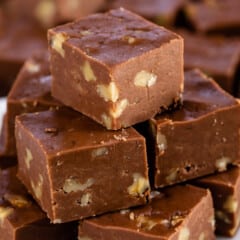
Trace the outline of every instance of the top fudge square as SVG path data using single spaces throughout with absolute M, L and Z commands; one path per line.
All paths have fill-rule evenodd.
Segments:
M 179 36 L 140 17 L 121 8 L 104 13 L 91 15 L 71 23 L 54 28 L 49 30 L 48 35 L 51 58 L 51 71 L 53 76 L 52 89 L 53 96 L 69 106 L 93 119 L 103 125 L 108 129 L 116 130 L 148 119 L 163 109 L 168 109 L 170 105 L 175 104 L 179 101 L 183 88 L 183 39 Z

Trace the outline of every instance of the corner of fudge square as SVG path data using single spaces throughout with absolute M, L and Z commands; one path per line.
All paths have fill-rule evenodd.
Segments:
M 157 115 L 148 122 L 149 131 L 146 135 L 147 141 L 151 143 L 151 157 L 149 153 L 150 169 L 152 173 L 155 187 L 161 187 L 178 183 L 217 172 L 221 172 L 225 171 L 232 165 L 240 166 L 240 105 L 238 100 L 223 90 L 219 86 L 213 79 L 209 78 L 198 69 L 190 70 L 185 73 L 185 88 L 183 96 L 183 104 L 181 108 L 173 111 L 167 112 Z
M 50 64 L 53 78 L 52 93 L 55 98 L 59 99 L 66 105 L 86 115 L 109 129 L 116 130 L 148 119 L 164 109 L 168 109 L 170 105 L 180 102 L 183 89 L 183 39 L 178 35 L 122 8 L 103 13 L 95 14 L 70 23 L 53 28 L 48 31 L 49 46 L 51 57 Z
M 18 176 L 41 207 L 45 211 L 52 222 L 56 223 L 72 221 L 116 210 L 145 204 L 149 194 L 149 188 L 148 169 L 147 165 L 145 139 L 136 131 L 132 127 L 116 131 L 110 131 L 78 112 L 66 108 L 53 111 L 49 111 L 22 115 L 17 117 L 15 131 L 19 165 L 18 172 Z

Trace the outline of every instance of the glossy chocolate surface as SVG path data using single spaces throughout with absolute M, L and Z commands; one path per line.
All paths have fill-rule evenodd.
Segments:
M 192 186 L 178 186 L 163 190 L 160 194 L 155 192 L 153 197 L 150 203 L 143 207 L 121 211 L 121 212 L 106 214 L 102 216 L 80 222 L 79 231 L 80 239 L 105 240 L 114 239 L 116 235 L 120 239 L 133 240 L 138 239 L 143 240 L 148 239 L 157 240 L 190 239 L 188 240 L 205 239 L 215 239 L 213 222 L 214 216 L 211 196 L 209 192 Z
M 61 109 L 59 110 L 28 114 L 17 117 L 16 124 L 16 135 L 19 164 L 19 176 L 27 188 L 45 211 L 53 222 L 64 222 L 81 219 L 103 213 L 133 206 L 145 204 L 149 189 L 148 170 L 146 156 L 146 152 L 145 139 L 132 128 L 125 129 L 117 131 L 108 131 L 100 125 L 79 113 L 68 109 Z

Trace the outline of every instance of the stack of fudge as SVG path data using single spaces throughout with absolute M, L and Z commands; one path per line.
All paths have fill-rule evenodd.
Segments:
M 121 8 L 104 13 L 97 14 L 48 30 L 49 53 L 40 51 L 25 62 L 8 96 L 7 103 L 7 112 L 4 118 L 0 141 L 0 153 L 1 165 L 5 168 L 0 171 L 1 184 L 0 231 L 4 239 L 80 239 L 84 240 L 97 239 L 164 239 L 193 240 L 215 239 L 214 231 L 221 235 L 232 236 L 237 232 L 240 221 L 240 171 L 238 167 L 240 160 L 240 102 L 224 90 L 212 79 L 198 69 L 184 71 L 184 62 L 183 39 L 180 35 L 152 23 L 126 10 Z M 224 81 L 231 92 L 232 83 Z M 231 40 L 237 50 L 237 41 Z M 233 77 L 225 76 L 229 81 L 233 81 Z M 177 31 L 183 35 L 188 33 Z

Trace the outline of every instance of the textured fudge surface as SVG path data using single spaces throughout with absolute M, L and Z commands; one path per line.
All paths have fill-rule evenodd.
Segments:
M 76 223 L 67 224 L 63 225 L 51 225 L 45 214 L 34 201 L 20 181 L 16 177 L 16 167 L 12 168 L 9 168 L 5 170 L 0 170 L 0 210 L 1 224 L 0 229 L 1 239 L 8 240 L 29 240 L 34 239 L 39 240 L 44 238 L 45 239 L 53 240 L 54 239 L 72 239 L 76 238 L 76 229 L 77 231 Z
M 35 51 L 46 50 L 47 48 L 47 40 L 44 32 L 37 26 L 30 22 L 23 20 L 14 21 L 14 19 L 9 18 L 3 14 L 4 21 L 0 22 L 0 69 L 1 67 L 0 76 L 0 84 L 1 86 L 0 91 L 0 95 L 6 95 L 15 79 L 17 74 L 25 60 L 31 56 Z
M 142 0 L 114 0 L 109 3 L 109 8 L 116 8 L 123 7 L 132 11 L 146 18 L 151 19 L 155 21 L 161 25 L 166 25 L 173 24 L 178 12 L 184 4 L 184 0 L 167 0 L 169 1 L 161 0 L 152 0 L 148 1 Z
M 163 28 L 161 28 L 132 14 L 125 10 L 113 10 L 105 14 L 95 14 L 79 21 L 56 27 L 52 31 L 66 34 L 67 38 L 67 44 L 71 45 L 75 48 L 80 49 L 88 55 L 96 59 L 109 66 L 113 66 L 143 54 L 143 53 L 157 48 L 164 44 L 169 42 L 174 39 L 178 38 L 177 35 Z M 128 41 L 133 41 L 133 44 L 128 44 Z
M 240 121 L 240 105 L 236 99 L 221 89 L 213 80 L 209 79 L 199 71 L 195 70 L 185 73 L 185 90 L 183 96 L 183 106 L 178 110 L 173 111 L 169 113 L 164 113 L 155 117 L 150 122 L 154 145 L 150 146 L 150 158 L 154 167 L 152 169 L 155 175 L 155 186 L 158 187 L 202 176 L 219 171 L 223 171 L 227 169 L 228 164 L 233 164 L 237 165 L 240 163 L 239 148 L 240 139 L 239 135 Z M 149 142 L 151 143 L 151 136 Z
M 82 221 L 79 227 L 79 233 L 80 239 L 105 240 L 115 239 L 116 235 L 120 239 L 124 239 L 128 240 L 137 239 L 145 240 L 146 239 L 177 240 L 187 239 L 191 240 L 202 239 L 215 239 L 214 232 L 214 216 L 211 196 L 208 191 L 198 188 L 190 186 L 177 186 L 172 188 L 166 189 L 159 194 L 154 193 L 153 199 L 146 206 L 110 214 L 103 215 L 99 217 Z
M 108 131 L 100 125 L 94 122 L 81 114 L 68 109 L 61 109 L 59 110 L 28 114 L 17 117 L 16 133 L 19 162 L 19 168 L 18 175 L 28 189 L 41 206 L 47 213 L 50 219 L 55 223 L 69 221 L 91 216 L 102 213 L 129 207 L 145 204 L 149 189 L 148 172 L 146 156 L 145 139 L 132 128 L 118 131 Z
M 240 21 L 240 14 L 239 16 L 240 2 L 237 0 L 221 0 L 217 1 L 201 1 L 191 2 L 187 4 L 186 11 L 187 15 L 196 29 L 203 32 L 228 30 L 237 30 L 239 33 Z
M 239 192 L 240 184 L 240 168 L 232 168 L 226 172 L 199 179 L 193 182 L 196 185 L 207 188 L 211 191 L 213 198 L 214 206 L 215 210 L 216 226 L 216 232 L 221 235 L 230 236 L 234 235 L 238 229 L 240 222 L 240 190 Z
M 16 151 L 14 133 L 14 124 L 16 116 L 24 113 L 33 112 L 37 112 L 60 107 L 61 103 L 56 100 L 52 97 L 50 92 L 51 82 L 51 75 L 50 77 L 48 54 L 44 51 L 36 54 L 31 58 L 26 61 L 24 65 L 21 69 L 12 88 L 9 93 L 7 100 L 7 111 L 5 119 L 3 123 L 1 137 L 3 143 L 2 150 L 0 150 L 0 156 L 4 156 L 9 157 L 16 156 Z
M 91 15 L 71 23 L 54 28 L 49 30 L 48 34 L 51 57 L 51 70 L 53 78 L 52 91 L 53 96 L 62 101 L 65 105 L 69 106 L 95 120 L 107 128 L 116 130 L 148 119 L 163 109 L 179 102 L 180 96 L 183 90 L 183 41 L 181 37 L 138 16 L 121 8 L 102 14 Z
M 228 39 L 221 37 L 210 38 L 199 34 L 192 34 L 185 31 L 181 31 L 180 34 L 184 39 L 185 43 L 184 60 L 184 65 L 185 69 L 199 68 L 209 76 L 213 77 L 220 85 L 223 88 L 232 94 L 236 84 L 234 80 L 237 69 L 240 62 L 240 42 L 232 39 Z

